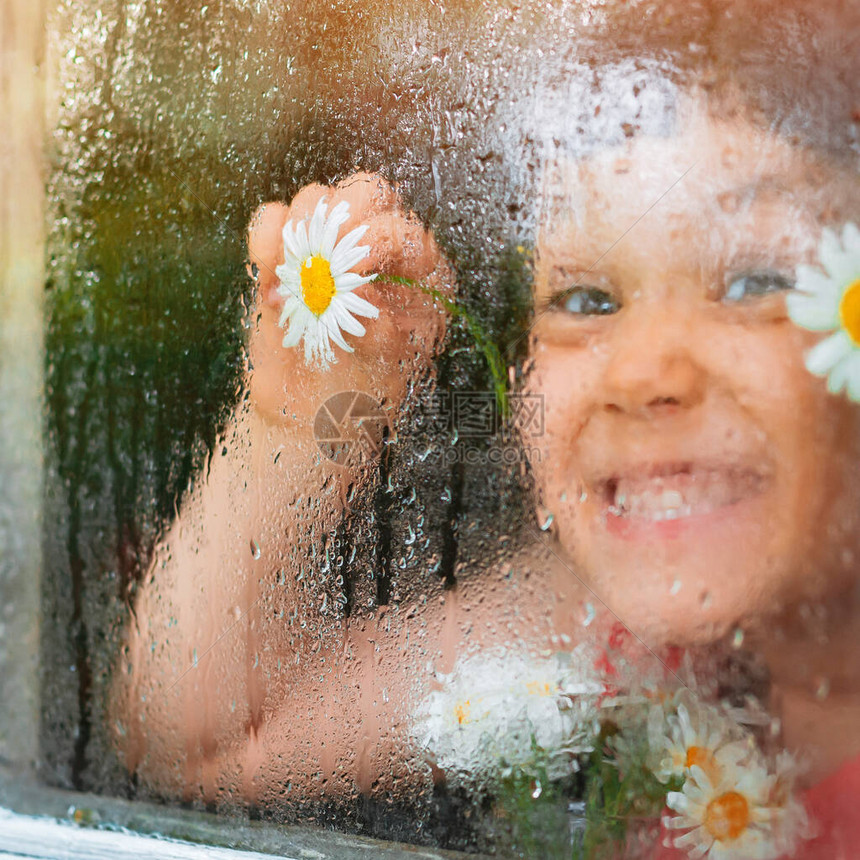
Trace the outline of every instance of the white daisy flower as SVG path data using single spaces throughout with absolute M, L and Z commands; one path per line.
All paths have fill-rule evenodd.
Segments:
M 782 783 L 780 774 L 770 775 L 759 761 L 752 760 L 740 767 L 734 759 L 721 757 L 718 752 L 719 777 L 714 779 L 701 767 L 693 764 L 682 791 L 668 793 L 667 805 L 678 814 L 663 821 L 667 830 L 685 830 L 682 834 L 668 837 L 667 843 L 685 851 L 692 860 L 706 857 L 710 860 L 771 860 L 793 852 L 798 840 L 808 835 L 808 822 L 804 807 Z
M 840 237 L 830 229 L 824 229 L 819 248 L 820 263 L 826 274 L 812 266 L 800 265 L 796 271 L 796 290 L 787 296 L 788 313 L 793 322 L 804 328 L 815 331 L 836 331 L 815 346 L 806 356 L 806 367 L 814 374 L 827 377 L 827 388 L 834 394 L 846 389 L 849 399 L 860 403 L 860 231 L 854 223 L 844 224 Z
M 662 708 L 658 706 L 652 712 L 658 722 L 656 727 L 652 718 L 649 725 L 650 744 L 662 753 L 654 775 L 664 783 L 675 777 L 685 777 L 694 765 L 700 766 L 712 779 L 718 779 L 720 774 L 720 762 L 739 761 L 748 756 L 752 749 L 749 741 L 745 742 L 737 726 L 725 719 L 714 709 L 692 706 L 688 709 L 682 702 L 677 708 L 677 712 L 661 719 Z M 659 737 L 659 728 L 661 724 L 666 731 Z
M 365 335 L 365 327 L 355 318 L 354 314 L 374 319 L 378 317 L 379 310 L 369 302 L 353 293 L 354 289 L 374 279 L 377 275 L 361 276 L 350 270 L 366 257 L 371 248 L 356 245 L 367 229 L 366 225 L 358 226 L 337 241 L 338 231 L 349 218 L 349 205 L 345 200 L 338 203 L 326 218 L 327 206 L 323 197 L 317 205 L 309 222 L 301 221 L 294 229 L 292 219 L 283 228 L 285 263 L 275 268 L 280 284 L 276 291 L 285 299 L 279 322 L 286 329 L 283 341 L 284 347 L 295 347 L 304 337 L 305 359 L 308 364 L 317 363 L 324 367 L 336 360 L 331 341 L 349 353 L 354 350 L 345 340 L 341 330 L 358 337 Z
M 442 688 L 430 694 L 418 707 L 412 735 L 449 775 L 471 778 L 490 778 L 503 775 L 512 768 L 527 768 L 534 759 L 535 746 L 545 753 L 550 778 L 562 777 L 575 769 L 574 756 L 589 751 L 597 732 L 596 703 L 604 688 L 588 669 L 589 661 L 572 654 L 560 654 L 550 659 L 537 660 L 501 653 L 477 656 L 460 661 L 452 674 L 436 676 Z

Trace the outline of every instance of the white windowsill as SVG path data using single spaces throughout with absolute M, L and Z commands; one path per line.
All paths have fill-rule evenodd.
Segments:
M 38 860 L 129 860 L 138 858 L 160 860 L 271 860 L 272 856 L 289 860 L 468 860 L 480 860 L 480 856 L 374 839 L 333 831 L 313 825 L 284 825 L 151 803 L 62 790 L 46 786 L 29 776 L 0 765 L 0 860 L 31 858 Z M 71 817 L 77 812 L 86 821 L 97 824 L 78 825 Z
M 41 860 L 140 860 L 147 857 L 162 860 L 270 860 L 273 855 L 206 846 L 125 832 L 83 828 L 71 823 L 48 818 L 17 815 L 0 807 L 0 860 L 19 860 L 23 857 Z M 290 856 L 289 860 L 302 860 L 324 856 L 316 852 L 303 852 L 304 858 Z

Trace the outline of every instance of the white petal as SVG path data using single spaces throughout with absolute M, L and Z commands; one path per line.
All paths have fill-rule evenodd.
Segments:
M 353 348 L 346 342 L 341 333 L 336 319 L 330 310 L 320 316 L 320 322 L 333 342 L 339 346 L 347 352 L 354 352 Z
M 842 289 L 837 284 L 817 267 L 801 264 L 795 268 L 795 278 L 796 290 L 814 296 L 826 297 L 837 303 Z
M 711 847 L 713 843 L 713 839 L 704 827 L 700 827 L 691 832 L 675 838 L 675 847 L 687 848 L 689 858 L 698 858 L 704 856 Z
M 708 834 L 704 827 L 698 825 L 688 832 L 674 837 L 673 842 L 676 847 L 681 847 L 686 845 L 697 844 L 707 841 Z
M 355 336 L 362 337 L 366 332 L 365 327 L 348 312 L 342 305 L 333 303 L 332 311 L 336 316 L 337 322 L 342 329 Z
M 317 363 L 325 369 L 329 362 L 337 361 L 329 342 L 327 331 L 320 321 L 316 319 L 316 324 L 308 328 L 305 337 L 305 355 L 306 363 L 310 364 Z
M 298 345 L 302 338 L 306 334 L 307 322 L 307 318 L 301 315 L 296 315 L 290 322 L 289 327 L 285 332 L 282 342 L 282 346 L 287 347 L 293 347 Z
M 820 247 L 820 260 L 830 276 L 837 284 L 843 287 L 860 276 L 860 259 L 856 254 L 844 249 L 836 233 L 826 227 L 823 232 Z
M 709 791 L 713 791 L 713 784 L 710 778 L 704 769 L 699 766 L 694 764 L 690 769 L 691 777 L 696 787 L 702 790 Z
M 845 250 L 853 256 L 860 256 L 860 229 L 852 222 L 847 222 L 843 227 L 841 238 Z
M 688 711 L 684 705 L 680 704 L 677 711 L 679 724 L 682 738 L 685 747 L 689 747 L 695 739 L 695 734 Z
M 297 260 L 290 259 L 288 263 L 282 264 L 276 267 L 275 272 L 276 276 L 283 282 L 295 284 L 300 284 L 300 271 L 299 264 Z
M 743 741 L 733 741 L 726 744 L 719 749 L 716 755 L 716 760 L 722 767 L 735 768 L 749 755 L 749 750 L 747 744 Z
M 282 237 L 284 242 L 285 252 L 285 262 L 288 266 L 291 260 L 300 261 L 300 250 L 294 229 L 292 220 L 289 220 L 285 225 L 282 232 Z
M 318 202 L 310 220 L 308 231 L 308 242 L 310 253 L 317 256 L 320 253 L 326 220 L 325 216 L 327 211 L 326 198 L 323 196 Z
M 808 370 L 812 373 L 820 376 L 825 375 L 839 362 L 850 354 L 854 348 L 850 337 L 843 331 L 839 331 L 818 343 L 806 355 L 805 364 Z
M 819 246 L 819 258 L 825 269 L 832 278 L 834 277 L 834 269 L 839 269 L 843 256 L 843 250 L 839 238 L 835 232 L 829 228 L 823 228 Z
M 300 264 L 304 264 L 305 260 L 312 255 L 308 241 L 305 222 L 301 221 L 295 229 L 294 240 L 297 251 L 296 256 Z
M 671 809 L 682 814 L 686 811 L 690 802 L 683 792 L 670 791 L 667 795 L 666 800 L 666 805 Z
M 832 394 L 838 394 L 842 391 L 846 384 L 850 365 L 847 359 L 836 365 L 831 371 L 827 378 L 827 390 Z
M 839 326 L 838 301 L 836 297 L 832 299 L 818 295 L 814 296 L 798 292 L 790 292 L 786 297 L 788 315 L 795 324 L 803 328 L 814 331 L 822 331 L 834 329 Z
M 368 225 L 359 225 L 344 236 L 333 249 L 333 255 L 345 253 L 353 249 L 368 229 Z
M 292 283 L 288 281 L 282 281 L 275 292 L 284 297 L 288 300 L 293 298 L 297 301 L 301 301 L 302 292 L 300 284 Z
M 302 288 L 282 283 L 277 289 L 277 293 L 285 298 L 285 302 L 296 302 L 303 304 L 301 289 Z
M 325 225 L 320 246 L 320 255 L 327 259 L 331 260 L 340 227 L 349 219 L 349 203 L 345 200 L 338 203 L 330 213 Z
M 348 272 L 334 277 L 336 288 L 338 292 L 348 292 L 363 284 L 371 282 L 377 277 L 376 274 L 365 276 L 360 276 L 356 273 Z
M 845 255 L 837 266 L 835 270 L 834 278 L 843 289 L 860 279 L 860 261 Z
M 302 291 L 300 279 L 288 275 L 285 277 L 280 279 L 280 282 L 277 288 L 277 292 L 281 295 L 285 296 L 294 296 L 300 299 Z
M 666 829 L 673 830 L 681 829 L 686 830 L 694 826 L 694 820 L 683 813 L 682 815 L 670 816 L 665 816 L 663 820 L 663 825 Z M 669 808 L 675 808 L 671 806 Z
M 339 297 L 343 307 L 356 314 L 373 319 L 379 318 L 379 310 L 369 302 L 353 293 L 349 292 Z
M 343 251 L 339 248 L 335 249 L 332 256 L 331 263 L 332 274 L 339 275 L 351 269 L 364 259 L 368 254 L 370 249 L 369 246 L 359 246 L 350 250 Z
M 726 848 L 719 840 L 715 840 L 708 853 L 708 860 L 752 860 L 754 859 L 745 853 L 742 854 L 731 849 L 728 849 L 728 854 Z M 692 852 L 689 856 L 692 858 Z
M 288 296 L 286 299 L 279 318 L 279 324 L 282 328 L 285 324 L 303 305 L 295 296 Z

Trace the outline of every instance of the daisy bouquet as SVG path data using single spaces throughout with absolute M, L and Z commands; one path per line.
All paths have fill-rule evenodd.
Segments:
M 587 672 L 588 662 L 581 650 L 538 658 L 504 652 L 482 654 L 460 661 L 451 673 L 434 675 L 436 688 L 421 704 L 413 732 L 421 747 L 450 778 L 465 783 L 490 785 L 518 773 L 534 778 L 562 779 L 578 770 L 580 754 L 590 751 L 597 731 L 597 703 L 605 688 L 593 672 Z
M 771 720 L 754 698 L 748 695 L 744 708 L 738 708 L 700 696 L 693 682 L 668 691 L 659 685 L 640 686 L 638 693 L 604 701 L 603 737 L 591 757 L 587 838 L 584 854 L 589 857 L 604 856 L 611 841 L 625 846 L 626 856 L 649 857 L 654 854 L 636 843 L 635 834 L 647 834 L 646 843 L 657 835 L 655 828 L 630 827 L 660 815 L 663 846 L 677 852 L 671 856 L 720 860 L 772 860 L 788 856 L 802 840 L 811 835 L 806 812 L 794 789 L 799 768 L 787 752 L 767 757 L 758 741 L 761 728 Z
M 573 652 L 535 660 L 502 654 L 465 659 L 450 675 L 438 676 L 439 688 L 424 703 L 415 736 L 448 779 L 482 796 L 492 795 L 496 817 L 505 820 L 507 844 L 548 857 L 653 857 L 655 842 L 661 839 L 676 857 L 774 860 L 789 854 L 810 833 L 806 813 L 793 788 L 799 768 L 785 752 L 769 758 L 762 751 L 756 733 L 771 720 L 751 695 L 740 708 L 709 701 L 699 691 L 688 664 L 669 674 L 682 682 L 670 687 L 664 678 L 644 681 L 640 666 L 598 655 L 582 645 Z

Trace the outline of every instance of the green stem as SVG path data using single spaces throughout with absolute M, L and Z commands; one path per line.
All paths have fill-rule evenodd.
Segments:
M 386 281 L 418 289 L 441 304 L 452 317 L 462 320 L 483 354 L 492 377 L 497 406 L 503 418 L 507 419 L 510 414 L 505 366 L 497 346 L 488 336 L 482 327 L 468 311 L 438 290 L 406 277 L 390 275 L 384 275 L 380 277 Z

